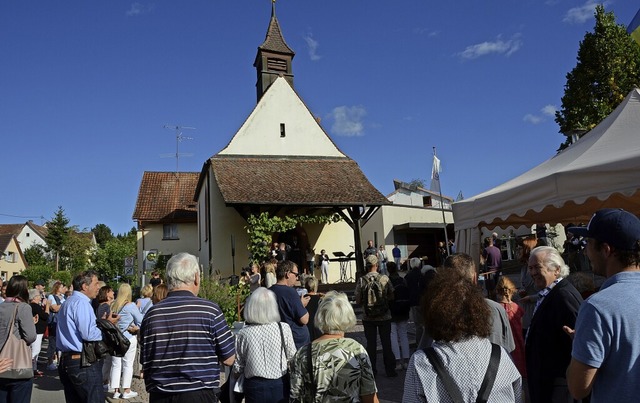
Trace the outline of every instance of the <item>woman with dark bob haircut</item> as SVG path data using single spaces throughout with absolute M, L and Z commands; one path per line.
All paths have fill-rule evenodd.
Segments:
M 28 304 L 29 300 L 28 281 L 23 275 L 17 275 L 10 278 L 7 288 L 4 302 L 0 304 L 0 343 L 4 344 L 10 336 L 22 340 L 28 345 L 32 344 L 36 339 L 37 335 L 31 306 Z M 5 402 L 29 403 L 31 398 L 33 383 L 33 371 L 30 362 L 27 369 L 8 369 L 6 360 L 0 360 L 0 396 L 0 401 Z M 19 357 L 11 357 L 16 359 Z
M 492 345 L 488 338 L 491 331 L 491 314 L 489 306 L 478 287 L 467 278 L 449 270 L 441 269 L 429 285 L 422 303 L 425 328 L 434 341 L 431 347 L 453 380 L 464 401 L 476 401 L 490 361 Z M 411 358 L 405 379 L 403 402 L 434 402 L 451 400 L 442 380 L 431 364 L 426 354 L 427 349 L 417 350 Z M 507 351 L 500 347 L 500 355 L 496 377 L 488 398 L 488 402 L 522 402 L 522 379 Z

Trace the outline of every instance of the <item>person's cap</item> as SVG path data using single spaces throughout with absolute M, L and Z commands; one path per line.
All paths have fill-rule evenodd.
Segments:
M 44 280 L 43 279 L 39 279 L 37 280 L 36 280 L 34 285 L 45 286 L 46 284 Z
M 571 227 L 566 230 L 572 233 L 572 234 L 595 239 L 608 244 L 616 249 L 625 250 L 634 250 L 640 237 L 640 219 L 634 215 L 624 210 L 610 208 L 599 210 L 594 214 L 586 227 Z

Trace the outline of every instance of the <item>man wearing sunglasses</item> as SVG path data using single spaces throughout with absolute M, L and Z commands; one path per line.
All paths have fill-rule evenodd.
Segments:
M 306 309 L 310 296 L 307 295 L 300 297 L 293 287 L 298 281 L 299 273 L 299 269 L 296 264 L 291 261 L 284 260 L 277 263 L 276 276 L 277 282 L 269 289 L 276 294 L 281 320 L 287 323 L 291 328 L 297 350 L 310 342 L 310 336 L 306 325 L 309 320 L 309 314 Z

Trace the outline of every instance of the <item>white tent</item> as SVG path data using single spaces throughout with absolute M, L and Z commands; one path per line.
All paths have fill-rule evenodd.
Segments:
M 537 223 L 586 223 L 597 209 L 608 207 L 620 207 L 640 216 L 640 89 L 633 89 L 620 105 L 597 126 L 571 146 L 529 171 L 505 183 L 483 193 L 453 204 L 457 251 L 469 253 L 477 260 L 480 248 L 480 227 L 492 228 L 525 225 L 531 226 Z

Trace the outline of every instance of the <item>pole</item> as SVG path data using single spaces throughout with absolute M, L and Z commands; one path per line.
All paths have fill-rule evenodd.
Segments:
M 234 237 L 232 233 L 231 236 L 231 246 L 232 262 L 232 266 L 233 274 L 235 277 L 235 246 Z
M 442 187 L 440 181 L 440 179 L 439 172 L 435 172 L 438 176 L 437 181 L 438 179 L 438 187 L 441 206 L 441 210 L 442 214 L 443 224 L 445 239 L 445 247 L 447 251 L 449 250 L 447 229 L 447 225 L 445 215 L 443 198 L 441 189 Z M 433 149 L 433 153 L 434 159 L 436 156 L 436 148 L 434 145 Z M 438 169 L 439 170 L 439 166 Z

